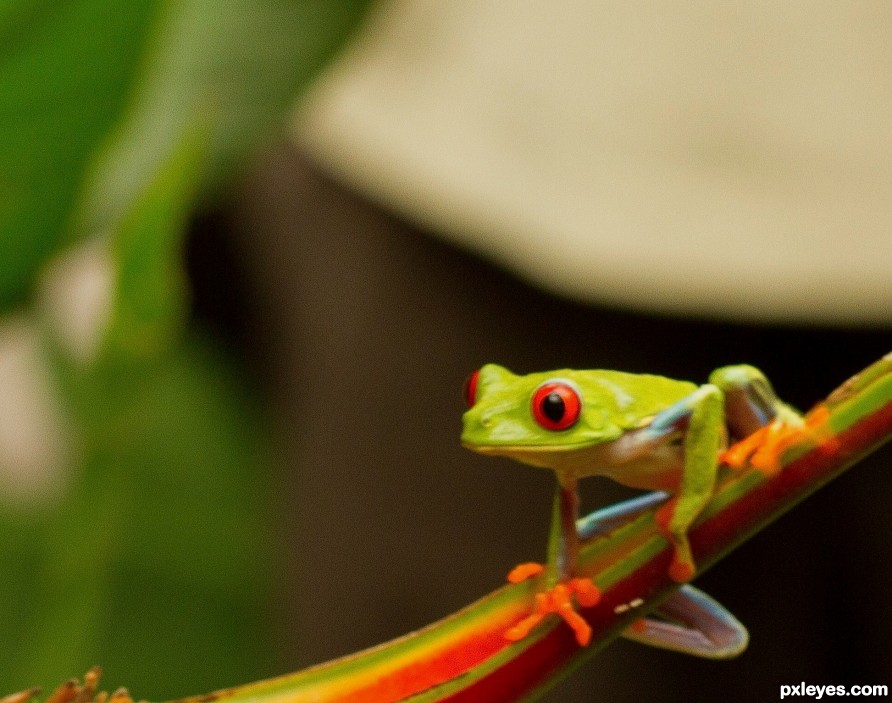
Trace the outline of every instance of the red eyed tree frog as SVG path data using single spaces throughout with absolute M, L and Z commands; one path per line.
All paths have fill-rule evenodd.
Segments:
M 592 580 L 574 576 L 579 540 L 577 483 L 580 478 L 597 475 L 609 477 L 626 486 L 658 491 L 633 504 L 625 512 L 638 512 L 664 500 L 656 519 L 675 551 L 668 575 L 680 584 L 691 580 L 697 571 L 686 533 L 713 494 L 720 460 L 735 468 L 749 464 L 769 473 L 775 471 L 786 442 L 802 427 L 801 417 L 776 397 L 768 380 L 758 369 L 743 364 L 714 370 L 704 386 L 657 376 L 602 370 L 560 370 L 519 376 L 496 364 L 487 364 L 470 376 L 464 391 L 469 408 L 463 416 L 462 444 L 477 452 L 513 458 L 529 465 L 553 470 L 558 480 L 546 564 L 519 564 L 507 578 L 516 583 L 544 572 L 546 590 L 537 595 L 536 612 L 505 633 L 508 640 L 520 640 L 549 613 L 559 614 L 573 629 L 581 646 L 588 642 L 591 630 L 574 606 L 595 606 L 600 595 Z M 661 607 L 661 612 L 692 624 L 694 629 L 672 626 L 660 620 L 646 620 L 626 636 L 651 644 L 713 658 L 732 656 L 743 650 L 747 640 L 746 629 L 717 603 L 691 586 L 684 585 Z M 591 537 L 611 526 L 586 526 L 584 537 Z M 741 440 L 731 452 L 725 452 L 730 439 Z

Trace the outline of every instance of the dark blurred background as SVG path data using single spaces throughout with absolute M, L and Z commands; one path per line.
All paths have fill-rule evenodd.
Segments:
M 295 668 L 370 646 L 444 616 L 499 585 L 511 564 L 543 556 L 553 476 L 512 462 L 475 455 L 459 447 L 462 382 L 470 371 L 493 359 L 519 372 L 563 367 L 625 369 L 703 381 L 716 366 L 743 361 L 762 367 L 786 400 L 805 410 L 840 382 L 889 350 L 892 335 L 882 330 L 721 323 L 634 313 L 571 302 L 538 290 L 372 204 L 322 174 L 293 147 L 275 149 L 245 184 L 233 207 L 197 220 L 190 240 L 196 316 L 231 342 L 272 401 L 286 466 L 278 499 L 288 567 L 280 586 L 295 626 L 286 637 L 289 663 Z M 554 690 L 549 701 L 725 700 L 748 701 L 773 698 L 784 682 L 885 682 L 892 673 L 892 608 L 884 597 L 892 583 L 888 558 L 892 522 L 880 499 L 891 489 L 888 447 L 804 503 L 697 581 L 751 628 L 752 646 L 738 661 L 709 662 L 618 641 Z M 597 477 L 584 483 L 584 505 L 594 508 L 625 497 L 629 492 Z

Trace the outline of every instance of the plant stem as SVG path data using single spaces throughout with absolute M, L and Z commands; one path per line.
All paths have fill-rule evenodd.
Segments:
M 634 622 L 659 605 L 679 585 L 667 576 L 673 549 L 657 528 L 654 506 L 606 533 L 581 542 L 577 575 L 592 577 L 603 594 L 599 604 L 579 611 L 593 629 L 592 644 L 580 648 L 570 629 L 557 618 L 551 618 L 518 643 L 509 643 L 502 633 L 531 611 L 535 593 L 543 586 L 535 580 L 504 586 L 449 617 L 391 642 L 292 674 L 187 699 L 180 703 L 345 703 L 352 700 L 367 703 L 489 703 L 532 700 L 610 642 Z M 780 471 L 767 475 L 754 467 L 739 471 L 724 469 L 715 495 L 688 534 L 700 574 L 804 498 L 892 437 L 892 355 L 888 355 L 845 383 L 805 416 L 808 429 L 782 452 Z M 598 511 L 580 521 L 580 525 L 613 518 L 615 507 Z

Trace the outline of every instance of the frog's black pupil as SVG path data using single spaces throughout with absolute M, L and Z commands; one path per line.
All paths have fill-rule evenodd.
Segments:
M 554 422 L 560 422 L 563 418 L 566 410 L 564 401 L 560 394 L 556 392 L 551 392 L 541 401 L 541 408 L 544 415 Z

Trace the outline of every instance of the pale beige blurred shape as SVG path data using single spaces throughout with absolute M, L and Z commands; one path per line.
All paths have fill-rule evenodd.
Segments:
M 58 256 L 51 262 L 42 278 L 40 291 L 41 309 L 55 337 L 74 360 L 82 364 L 87 364 L 95 358 L 105 333 L 111 313 L 114 289 L 114 268 L 107 242 L 102 236 L 87 241 Z
M 317 163 L 370 197 L 550 289 L 586 301 L 725 318 L 847 324 L 892 322 L 892 8 L 889 2 L 754 2 L 720 3 L 645 2 L 486 3 L 467 0 L 402 0 L 380 4 L 350 51 L 334 65 L 299 111 L 294 134 Z
M 12 315 L 0 319 L 0 436 L 0 498 L 24 503 L 47 502 L 60 496 L 72 467 L 76 449 L 72 424 L 50 363 L 47 345 L 54 344 L 74 362 L 85 366 L 95 359 L 108 326 L 114 289 L 114 270 L 105 238 L 97 237 L 62 253 L 49 264 L 41 277 L 38 293 L 39 315 Z
M 37 325 L 23 315 L 5 317 L 0 323 L 0 395 L 4 399 L 0 406 L 0 498 L 21 502 L 45 501 L 58 495 L 69 464 L 71 445 L 70 427 L 49 368 Z

